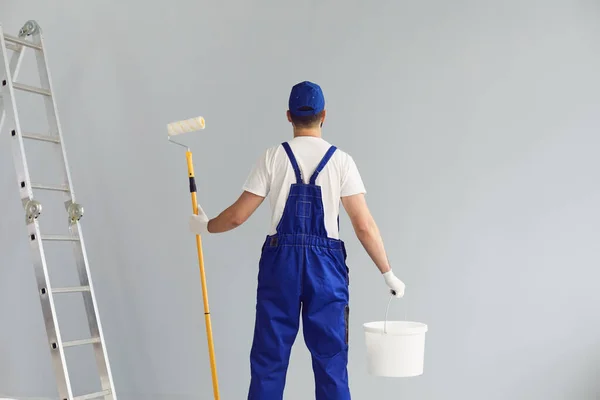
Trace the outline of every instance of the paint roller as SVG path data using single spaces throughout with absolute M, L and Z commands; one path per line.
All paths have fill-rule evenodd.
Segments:
M 194 118 L 188 119 L 186 120 L 173 122 L 168 124 L 167 127 L 169 138 L 178 135 L 204 129 L 205 127 L 205 121 L 203 117 L 199 116 Z
M 194 118 L 170 123 L 167 125 L 168 137 L 170 142 L 186 148 L 186 157 L 193 213 L 198 215 L 197 191 L 192 157 L 192 153 L 189 147 L 172 139 L 175 136 L 205 129 L 205 121 L 203 117 L 199 116 Z M 214 400 L 220 400 L 214 347 L 211 322 L 206 280 L 203 257 L 202 242 L 200 235 L 196 235 L 196 242 L 201 282 L 202 286 L 204 309 L 205 321 L 212 377 Z

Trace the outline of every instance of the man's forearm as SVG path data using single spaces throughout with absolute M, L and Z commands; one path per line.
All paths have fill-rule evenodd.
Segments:
M 243 223 L 240 219 L 235 213 L 231 207 L 224 211 L 216 217 L 210 220 L 208 224 L 208 231 L 211 233 L 221 233 L 229 231 L 238 227 Z
M 391 269 L 384 246 L 383 241 L 378 228 L 375 222 L 372 219 L 369 224 L 363 229 L 357 229 L 356 234 L 359 240 L 381 273 L 386 273 Z
M 207 229 L 209 233 L 220 233 L 229 231 L 242 225 L 253 213 L 260 205 L 263 201 L 264 197 L 256 195 L 245 190 L 232 206 L 230 206 L 222 212 L 216 217 L 208 221 Z

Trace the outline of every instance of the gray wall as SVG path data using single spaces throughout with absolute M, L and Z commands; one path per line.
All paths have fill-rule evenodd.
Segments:
M 258 1 L 75 1 L 31 2 L 0 0 L 0 21 L 8 32 L 15 33 L 27 19 L 36 19 L 43 26 L 77 195 L 86 208 L 83 224 L 117 389 L 122 400 L 211 399 L 210 378 L 194 240 L 186 229 L 190 207 L 184 153 L 166 142 L 165 123 L 202 114 L 208 122 L 206 132 L 186 138 L 194 151 L 202 206 L 213 215 L 235 199 L 250 168 L 263 149 L 288 138 L 291 131 L 284 114 L 291 85 L 306 78 L 322 84 L 330 108 L 325 137 L 355 157 L 369 190 L 368 200 L 381 229 L 395 270 L 407 284 L 406 300 L 393 304 L 392 318 L 402 318 L 407 305 L 409 318 L 429 323 L 425 376 L 409 380 L 377 379 L 366 375 L 362 323 L 382 318 L 387 300 L 384 284 L 352 233 L 348 218 L 342 214 L 342 237 L 348 242 L 351 273 L 351 384 L 354 398 L 530 400 L 590 400 L 600 398 L 599 236 L 600 232 L 600 138 L 600 7 L 597 1 L 331 1 L 322 2 Z M 0 392 L 25 396 L 54 396 L 55 390 L 14 175 L 8 137 L 0 137 Z M 268 227 L 268 208 L 263 206 L 248 223 L 232 233 L 205 238 L 206 263 L 223 399 L 244 399 L 249 381 L 248 355 L 253 329 L 258 250 Z M 289 371 L 286 399 L 310 399 L 313 385 L 309 357 L 300 334 Z M 93 390 L 95 382 L 85 371 L 91 355 L 75 353 L 71 362 L 78 393 Z M 81 311 L 76 297 L 61 304 L 61 317 L 70 338 L 81 336 L 85 329 L 71 317 Z M 57 251 L 53 265 L 61 279 L 69 280 L 70 254 Z M 48 204 L 43 221 L 64 223 L 64 211 Z M 47 172 L 41 157 L 30 161 L 33 171 Z M 25 114 L 31 127 L 44 121 L 40 114 Z

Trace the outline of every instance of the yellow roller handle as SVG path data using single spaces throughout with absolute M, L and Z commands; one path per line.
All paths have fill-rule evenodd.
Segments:
M 204 307 L 206 331 L 208 342 L 209 353 L 213 387 L 214 397 L 215 400 L 220 400 L 214 347 L 210 314 L 207 288 L 202 247 L 202 243 L 200 235 L 196 235 L 196 240 L 200 273 L 202 287 Z M 198 214 L 197 192 L 191 151 L 187 150 L 186 154 L 188 173 L 190 184 L 190 189 L 193 211 L 194 214 Z

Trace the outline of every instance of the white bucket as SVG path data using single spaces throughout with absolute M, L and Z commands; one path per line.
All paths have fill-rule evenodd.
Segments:
M 386 311 L 386 320 L 366 323 L 363 326 L 365 334 L 367 353 L 367 369 L 370 375 L 385 377 L 412 377 L 422 375 L 424 367 L 425 334 L 428 329 L 427 325 L 419 322 L 403 321 L 388 321 Z

